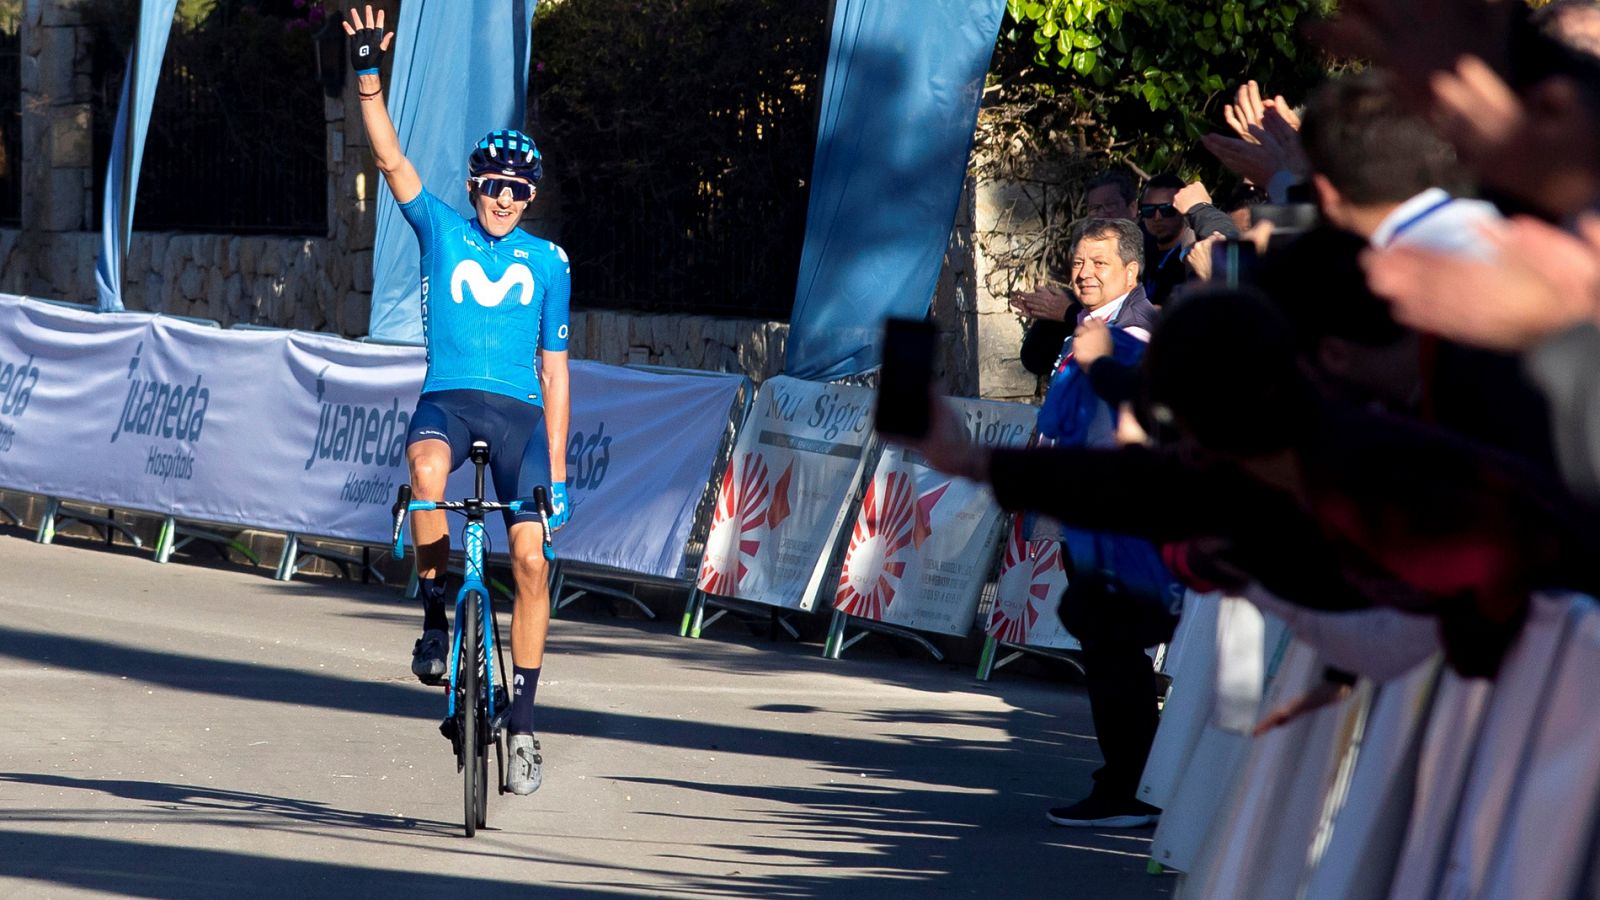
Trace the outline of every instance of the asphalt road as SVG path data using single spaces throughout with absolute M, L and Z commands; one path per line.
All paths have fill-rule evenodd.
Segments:
M 460 828 L 461 786 L 447 742 L 436 732 L 445 697 L 411 679 L 407 659 L 421 616 L 395 590 L 328 580 L 275 583 L 267 569 L 152 562 L 147 556 L 79 544 L 36 545 L 18 528 L 0 535 L 0 897 L 433 897 L 479 889 L 522 896 L 847 897 L 944 896 L 1138 898 L 1170 896 L 1173 880 L 1144 874 L 1151 831 L 1072 830 L 1049 827 L 1042 810 L 1085 791 L 1098 758 L 1081 689 L 1005 672 L 983 685 L 969 671 L 867 647 L 833 663 L 814 644 L 773 643 L 721 624 L 699 641 L 678 638 L 665 624 L 612 617 L 597 609 L 556 621 L 538 697 L 546 782 L 533 797 L 490 796 L 488 828 L 469 841 Z

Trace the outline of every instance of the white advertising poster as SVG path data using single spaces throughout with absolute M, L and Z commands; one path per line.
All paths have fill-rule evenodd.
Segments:
M 890 445 L 882 454 L 862 501 L 838 582 L 833 608 L 849 615 L 918 630 L 961 636 L 971 632 L 983 583 L 988 575 L 1003 514 L 987 486 L 942 474 L 926 465 L 918 454 Z M 974 440 L 990 447 L 1017 447 L 1027 444 L 1038 410 L 1028 405 L 976 400 L 954 400 Z
M 389 542 L 396 489 L 409 479 L 403 447 L 425 368 L 423 349 L 354 342 L 330 336 L 278 330 L 225 330 L 143 313 L 96 313 L 0 294 L 0 487 L 196 520 L 382 544 Z M 556 538 L 561 557 L 676 578 L 695 509 L 711 472 L 742 378 L 729 375 L 665 375 L 576 361 L 572 366 L 573 411 L 566 448 L 573 519 Z M 473 488 L 470 462 L 453 474 L 447 496 L 466 496 Z M 499 515 L 488 520 L 496 549 L 507 549 Z
M 762 385 L 750 418 L 744 426 L 722 483 L 703 562 L 698 573 L 698 587 L 708 593 L 789 608 L 810 609 L 831 547 L 829 540 L 845 516 L 852 488 L 859 478 L 866 446 L 872 437 L 871 414 L 874 392 L 859 386 L 819 384 L 779 375 Z
M 1022 516 L 1016 516 L 1008 530 L 999 574 L 995 601 L 986 624 L 986 632 L 996 640 L 1015 645 L 1077 651 L 1081 646 L 1061 624 L 1057 613 L 1062 592 L 1067 583 L 1060 542 L 1053 540 L 1028 540 L 1025 536 Z

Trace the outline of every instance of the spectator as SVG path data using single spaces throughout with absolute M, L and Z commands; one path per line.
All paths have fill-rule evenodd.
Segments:
M 1088 798 L 1047 811 L 1048 821 L 1061 826 L 1134 827 L 1153 824 L 1160 810 L 1136 799 L 1136 792 L 1158 723 L 1156 677 L 1145 648 L 1169 640 L 1176 623 L 1176 593 L 1154 547 L 1147 542 L 1090 533 L 1040 521 L 1030 537 L 1060 540 L 1063 560 L 1068 560 L 1069 585 L 1061 600 L 1061 620 L 1081 643 L 1085 683 L 1104 766 L 1094 774 L 1094 787 Z M 1112 444 L 1114 409 L 1088 386 L 1088 369 L 1103 357 L 1116 357 L 1126 364 L 1137 360 L 1157 314 L 1145 297 L 1140 278 L 1144 240 L 1138 226 L 1126 219 L 1090 219 L 1076 227 L 1071 247 L 1071 284 L 1079 301 L 1070 316 L 1077 326 L 1074 336 L 1062 345 L 1050 388 L 1039 416 L 1039 433 L 1045 439 L 1065 445 Z M 1131 589 L 1137 571 L 1142 590 Z
M 1599 548 L 1591 524 L 1535 471 L 1434 429 L 1320 399 L 1301 373 L 1288 324 L 1263 300 L 1245 292 L 1205 292 L 1181 301 L 1163 318 L 1142 364 L 1151 417 L 1177 428 L 1183 444 L 1174 448 L 987 450 L 970 443 L 947 409 L 936 412 L 935 432 L 920 448 L 932 464 L 953 474 L 990 481 L 1002 506 L 1045 510 L 1072 526 L 1133 533 L 1162 543 L 1212 537 L 1221 545 L 1207 574 L 1237 572 L 1287 601 L 1316 610 L 1354 610 L 1380 603 L 1437 617 L 1447 656 L 1464 675 L 1492 675 L 1519 630 L 1532 590 L 1563 587 L 1592 592 L 1598 581 L 1591 562 Z
M 1122 219 L 1136 222 L 1138 192 L 1134 177 L 1126 170 L 1119 167 L 1102 172 L 1090 179 L 1085 186 L 1084 202 L 1086 217 L 1091 218 Z
M 1039 376 L 1049 376 L 1063 344 L 1073 331 L 1067 324 L 1068 310 L 1075 304 L 1071 292 L 1054 285 L 1046 285 L 1034 290 L 1014 293 L 1010 302 L 1016 312 L 1031 321 L 1024 337 L 1021 357 L 1025 370 Z M 1114 168 L 1097 174 L 1086 183 L 1084 202 L 1088 218 L 1137 220 L 1137 189 L 1132 175 L 1126 169 Z
M 1209 194 L 1201 183 L 1186 184 L 1178 175 L 1157 175 L 1147 184 L 1138 208 L 1140 222 L 1146 233 L 1145 257 L 1148 267 L 1144 275 L 1145 294 L 1151 303 L 1159 306 L 1169 298 L 1174 288 L 1187 281 L 1189 273 L 1184 262 L 1184 254 L 1196 239 L 1219 233 L 1230 239 L 1238 239 L 1240 232 L 1228 216 L 1212 205 Z
M 1522 354 L 1525 365 L 1552 405 L 1552 437 L 1566 484 L 1591 501 L 1600 499 L 1600 370 L 1592 364 L 1600 355 L 1600 217 L 1586 215 L 1577 220 L 1578 238 L 1533 219 L 1514 219 L 1498 236 L 1506 249 L 1493 261 L 1471 260 L 1402 247 L 1368 255 L 1367 266 L 1373 289 L 1392 300 L 1397 315 L 1415 327 L 1475 346 Z
M 1308 106 L 1300 134 L 1312 172 L 1311 181 L 1325 220 L 1367 239 L 1374 247 L 1406 246 L 1487 258 L 1495 252 L 1484 229 L 1501 221 L 1499 213 L 1487 202 L 1456 197 L 1447 188 L 1458 190 L 1465 177 L 1452 149 L 1391 90 L 1386 76 L 1370 72 L 1332 80 L 1316 93 Z M 1426 348 L 1431 360 L 1424 370 L 1423 414 L 1434 422 L 1549 469 L 1555 466 L 1546 405 L 1511 356 L 1439 341 Z
M 1071 335 L 1067 322 L 1071 322 L 1073 331 L 1085 319 L 1091 317 L 1125 328 L 1146 339 L 1157 315 L 1139 282 L 1143 270 L 1145 240 L 1137 225 L 1126 219 L 1089 219 L 1075 227 L 1071 242 L 1069 285 L 1077 296 L 1066 295 L 1067 303 L 1059 321 L 1040 318 L 1025 335 L 1021 354 L 1024 367 L 1035 374 L 1050 375 L 1058 373 L 1061 360 L 1069 351 L 1066 346 Z M 1081 273 L 1076 261 L 1080 251 L 1087 251 L 1104 264 L 1104 269 L 1086 265 Z M 1091 293 L 1086 297 L 1080 292 L 1086 289 Z
M 1217 208 L 1229 216 L 1235 227 L 1241 234 L 1252 227 L 1252 213 L 1255 207 L 1266 203 L 1266 195 L 1251 185 L 1242 183 L 1218 197 L 1216 204 Z

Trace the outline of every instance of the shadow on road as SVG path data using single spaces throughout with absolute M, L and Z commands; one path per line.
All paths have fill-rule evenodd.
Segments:
M 502 896 L 515 887 L 497 879 L 282 859 L 253 854 L 70 835 L 50 835 L 0 830 L 0 876 L 132 897 L 169 898 L 176 900 L 213 900 L 219 898 L 310 896 L 347 897 L 443 897 Z M 560 890 L 563 895 L 576 896 L 599 893 L 571 885 Z

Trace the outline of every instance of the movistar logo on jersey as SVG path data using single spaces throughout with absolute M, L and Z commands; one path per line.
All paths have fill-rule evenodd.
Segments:
M 124 433 L 198 442 L 209 404 L 210 392 L 203 384 L 203 375 L 197 375 L 194 384 L 174 384 L 152 379 L 136 378 L 141 363 L 142 341 L 129 362 L 128 376 L 129 386 L 122 412 L 109 441 L 113 443 Z
M 535 283 L 531 270 L 525 265 L 516 262 L 508 267 L 498 280 L 491 281 L 481 264 L 474 260 L 464 260 L 457 265 L 451 275 L 451 296 L 458 305 L 466 300 L 462 289 L 469 288 L 472 299 L 479 305 L 490 308 L 498 306 L 508 298 L 514 289 L 521 288 L 517 302 L 525 306 L 530 304 L 534 298 Z

